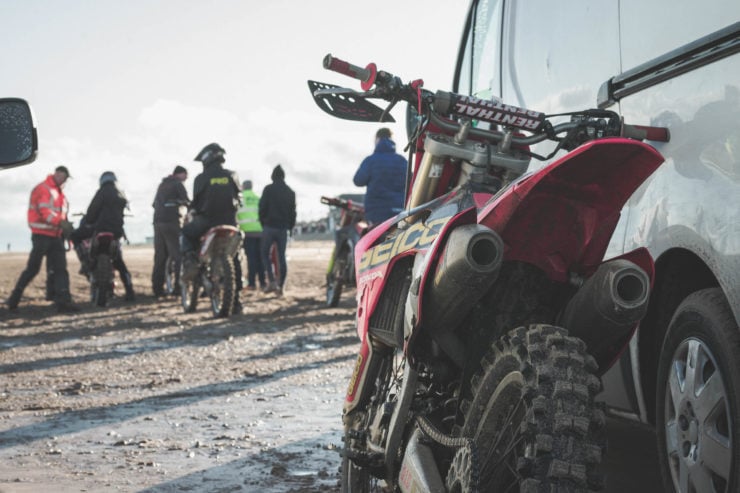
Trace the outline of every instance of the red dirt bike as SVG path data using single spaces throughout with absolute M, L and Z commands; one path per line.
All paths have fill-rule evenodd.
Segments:
M 190 273 L 186 272 L 185 261 L 181 269 L 180 279 L 181 291 L 181 301 L 185 313 L 193 313 L 196 309 L 198 300 L 202 289 L 211 301 L 211 307 L 214 317 L 227 317 L 233 312 L 236 298 L 236 281 L 233 260 L 241 245 L 242 239 L 239 229 L 229 225 L 219 225 L 211 228 L 201 237 L 197 257 L 198 264 L 196 272 Z
M 348 199 L 324 197 L 322 195 L 320 203 L 341 209 L 341 215 L 334 232 L 335 242 L 327 271 L 327 285 L 326 298 L 327 306 L 334 307 L 338 305 L 344 285 L 355 284 L 354 255 L 355 246 L 368 226 L 364 219 L 364 207 L 359 204 Z
M 664 160 L 654 148 L 634 139 L 668 140 L 666 129 L 625 125 L 616 113 L 597 109 L 556 116 L 443 91 L 426 91 L 421 80 L 406 83 L 371 64 L 364 69 L 327 55 L 323 67 L 360 80 L 363 92 L 312 81 L 308 84 L 319 107 L 333 116 L 353 120 L 390 121 L 389 109 L 400 100 L 410 103 L 415 128 L 410 139 L 412 170 L 405 211 L 368 232 L 355 247 L 357 287 L 357 330 L 362 343 L 343 407 L 344 434 L 341 491 L 563 492 L 600 490 L 604 485 L 600 465 L 605 448 L 605 409 L 593 400 L 602 387 L 600 377 L 619 356 L 646 310 L 653 271 L 653 260 L 644 248 L 607 261 L 603 257 L 625 201 Z M 531 158 L 550 159 L 561 149 L 568 153 L 537 171 L 525 174 Z M 557 143 L 549 156 L 537 156 L 528 146 L 547 140 Z M 367 101 L 372 97 L 391 102 L 385 110 Z

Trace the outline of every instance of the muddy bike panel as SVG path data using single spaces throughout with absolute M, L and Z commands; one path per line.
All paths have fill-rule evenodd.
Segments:
M 506 245 L 505 259 L 528 262 L 543 269 L 551 279 L 562 282 L 567 281 L 569 270 L 588 275 L 600 264 L 619 217 L 622 207 L 639 186 L 663 161 L 662 156 L 650 146 L 633 140 L 616 138 L 589 142 L 557 161 L 514 184 L 503 193 L 494 197 L 479 211 L 478 222 L 489 227 L 501 235 Z
M 224 255 L 233 256 L 237 251 L 241 243 L 241 239 L 238 228 L 228 225 L 219 225 L 211 228 L 205 233 L 201 239 L 201 246 L 199 252 L 200 256 L 205 257 Z
M 114 256 L 118 250 L 119 245 L 113 233 L 109 232 L 100 232 L 95 235 L 90 244 L 90 255 L 94 256 L 102 253 Z
M 372 229 L 361 238 L 355 248 L 355 265 L 357 284 L 358 320 L 358 334 L 362 338 L 368 329 L 370 318 L 377 306 L 390 272 L 399 260 L 417 255 L 426 253 L 451 221 L 464 212 L 474 210 L 475 204 L 473 195 L 466 189 L 454 191 L 431 202 L 422 207 L 404 212 Z M 474 222 L 476 217 L 472 214 L 468 221 Z M 408 218 L 415 218 L 415 222 L 407 223 Z

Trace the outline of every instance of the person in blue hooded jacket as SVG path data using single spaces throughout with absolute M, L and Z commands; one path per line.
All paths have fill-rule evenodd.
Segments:
M 374 153 L 364 159 L 355 174 L 353 180 L 354 184 L 359 187 L 367 186 L 364 202 L 365 217 L 371 226 L 380 223 L 397 214 L 404 208 L 405 196 L 407 161 L 404 157 L 397 153 L 390 129 L 381 127 L 376 133 Z

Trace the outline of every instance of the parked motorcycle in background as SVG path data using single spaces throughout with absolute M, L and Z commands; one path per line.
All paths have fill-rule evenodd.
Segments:
M 82 253 L 88 260 L 87 267 L 87 276 L 90 283 L 90 300 L 92 304 L 103 307 L 115 296 L 115 274 L 113 264 L 116 258 L 121 255 L 121 245 L 112 232 L 100 232 L 90 238 L 82 240 L 80 246 Z
M 605 411 L 593 398 L 602 390 L 600 377 L 623 350 L 646 309 L 654 264 L 647 250 L 640 249 L 610 260 L 603 257 L 625 201 L 663 161 L 662 155 L 639 139 L 668 141 L 666 129 L 625 125 L 615 112 L 596 109 L 556 116 L 443 91 L 425 91 L 421 79 L 406 83 L 371 64 L 364 69 L 327 55 L 323 67 L 360 80 L 363 92 L 312 81 L 308 84 L 318 106 L 334 117 L 364 121 L 393 121 L 388 111 L 399 101 L 406 101 L 412 110 L 410 146 L 413 173 L 404 211 L 366 233 L 356 246 L 354 255 L 358 294 L 357 329 L 361 344 L 345 400 L 343 416 L 345 431 L 341 480 L 341 491 L 563 492 L 601 490 L 604 481 L 600 466 L 605 448 Z M 561 149 L 567 154 L 533 173 L 525 174 L 531 159 L 549 160 Z M 535 155 L 528 146 L 547 140 L 557 143 L 549 156 Z M 372 97 L 391 103 L 385 110 L 367 101 Z
M 364 206 L 349 199 L 333 198 L 322 196 L 320 203 L 338 208 L 341 212 L 339 220 L 335 227 L 334 234 L 335 243 L 328 266 L 326 279 L 327 283 L 326 300 L 327 306 L 334 307 L 338 305 L 344 286 L 349 285 L 354 285 L 355 281 L 354 256 L 354 250 L 355 246 L 368 226 L 364 218 Z
M 238 228 L 228 225 L 219 225 L 211 228 L 201 237 L 197 255 L 197 268 L 189 273 L 185 267 L 185 261 L 181 269 L 180 277 L 181 291 L 181 301 L 185 313 L 193 313 L 196 309 L 198 300 L 202 291 L 209 297 L 214 317 L 227 317 L 234 312 L 236 300 L 236 278 L 234 268 L 234 258 L 242 244 L 242 237 Z
M 92 232 L 90 237 L 81 239 L 75 249 L 81 264 L 80 274 L 84 275 L 90 283 L 90 301 L 93 305 L 104 307 L 115 297 L 116 282 L 115 277 L 115 266 L 117 261 L 121 256 L 121 243 L 112 232 Z M 84 213 L 76 213 L 72 215 L 80 217 L 79 229 L 84 229 L 85 217 Z

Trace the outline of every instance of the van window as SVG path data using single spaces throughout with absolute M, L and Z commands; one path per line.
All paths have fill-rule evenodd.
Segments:
M 456 91 L 488 99 L 492 96 L 500 97 L 500 58 L 501 24 L 502 0 L 480 0 L 473 5 L 468 26 L 468 31 L 465 35 L 465 46 L 460 65 L 457 80 Z
M 603 82 L 619 72 L 619 29 L 618 2 L 610 0 L 570 0 L 566 2 L 554 2 L 549 0 L 507 1 L 505 19 L 507 29 L 504 33 L 503 55 L 505 70 L 503 74 L 503 97 L 504 101 L 538 111 L 549 113 L 579 110 L 596 106 L 598 90 Z

